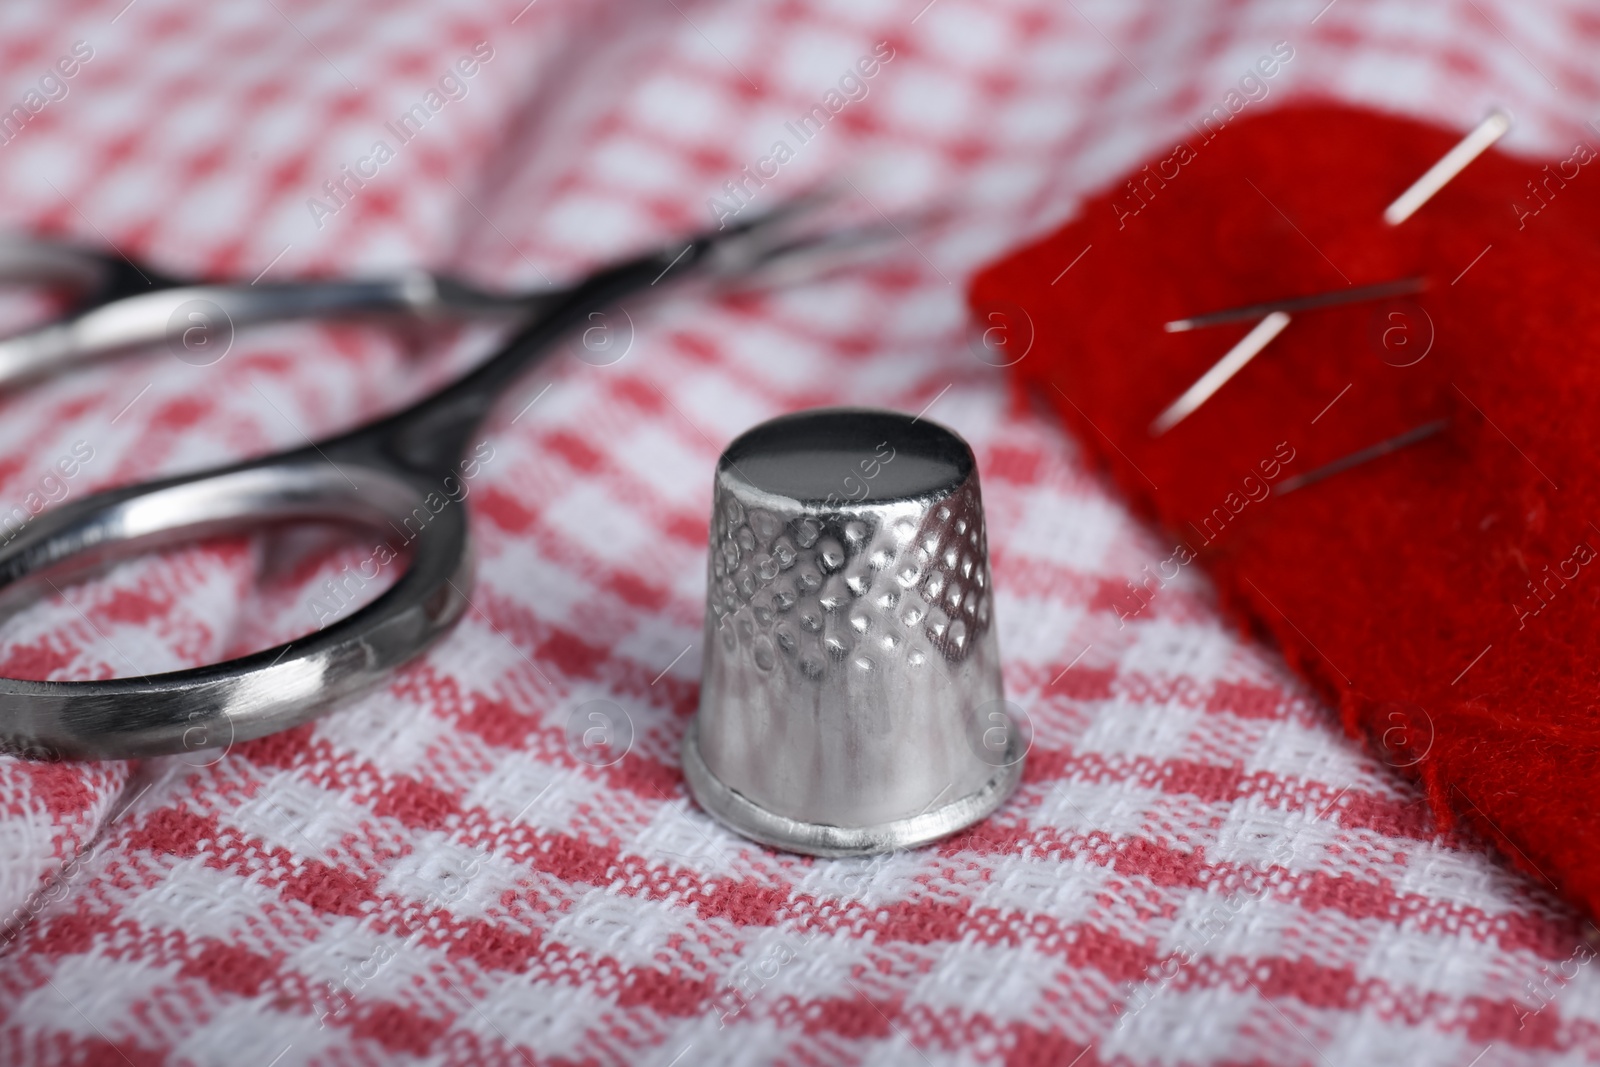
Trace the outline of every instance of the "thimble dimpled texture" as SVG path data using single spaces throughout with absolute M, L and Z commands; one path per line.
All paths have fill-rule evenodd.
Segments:
M 958 447 L 961 462 L 931 464 L 911 496 L 803 502 L 752 484 L 737 462 L 719 464 L 710 542 L 705 665 L 697 735 L 704 764 L 721 782 L 765 810 L 799 821 L 849 827 L 872 826 L 912 817 L 983 789 L 997 771 L 974 751 L 975 718 L 1002 698 L 981 498 L 971 452 L 947 430 L 925 426 L 903 434 L 906 416 L 862 411 L 885 445 L 812 455 L 861 487 L 900 458 L 902 475 L 925 460 L 931 433 L 940 448 Z

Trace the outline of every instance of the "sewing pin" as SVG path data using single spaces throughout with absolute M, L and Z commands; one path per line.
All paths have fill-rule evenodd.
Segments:
M 1259 303 L 1169 321 L 1163 326 L 1168 333 L 1184 332 L 1194 329 L 1259 318 L 1276 311 L 1290 313 L 1417 293 L 1426 288 L 1425 278 L 1414 277 L 1337 291 Z
M 1276 494 L 1282 495 L 1350 469 L 1436 435 L 1449 426 L 1450 419 L 1439 419 L 1419 426 L 1305 473 L 1287 478 L 1276 487 Z
M 1407 219 L 1475 159 L 1492 145 L 1510 129 L 1512 119 L 1507 111 L 1496 109 L 1388 206 L 1383 213 L 1384 222 L 1393 227 Z
M 1282 311 L 1273 311 L 1267 315 L 1198 380 L 1154 420 L 1150 428 L 1151 436 L 1159 436 L 1184 419 L 1206 401 L 1224 384 L 1236 374 L 1288 325 L 1291 316 Z

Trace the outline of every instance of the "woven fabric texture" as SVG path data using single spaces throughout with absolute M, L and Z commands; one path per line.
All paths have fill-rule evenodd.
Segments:
M 617 362 L 562 356 L 512 397 L 483 437 L 493 456 L 467 500 L 481 551 L 471 610 L 449 637 L 381 691 L 309 726 L 245 745 L 129 766 L 0 761 L 0 1063 L 353 1064 L 1535 1064 L 1600 1062 L 1600 993 L 1584 920 L 1484 846 L 1436 827 L 1415 787 L 1354 742 L 1271 654 L 1223 624 L 1207 585 L 1187 573 L 1136 619 L 1117 618 L 1127 580 L 1171 550 L 1131 516 L 1049 413 L 1015 399 L 967 325 L 962 288 L 980 263 L 1061 223 L 1087 197 L 1219 105 L 1280 41 L 1293 52 L 1246 107 L 1326 95 L 1465 129 L 1498 103 L 1518 116 L 1507 149 L 1551 158 L 1593 117 L 1600 20 L 1581 2 L 1221 2 L 534 3 L 113 2 L 7 5 L 0 13 L 7 100 L 23 101 L 63 57 L 91 53 L 0 146 L 0 223 L 117 247 L 171 271 L 253 279 L 431 265 L 501 286 L 537 286 L 844 172 L 884 212 L 941 204 L 950 218 L 850 270 L 777 289 L 679 290 L 634 312 Z M 1006 692 L 1030 717 L 1034 742 L 1022 788 L 992 819 L 937 847 L 872 860 L 819 862 L 771 852 L 724 832 L 687 801 L 676 750 L 696 700 L 711 469 L 720 446 L 756 420 L 827 402 L 921 410 L 969 438 L 982 468 Z M 0 503 L 6 508 L 301 443 L 398 406 L 473 358 L 477 336 L 343 325 L 252 330 L 206 368 L 157 352 L 92 368 L 2 401 Z M 29 609 L 0 629 L 0 670 L 29 678 L 107 678 L 200 663 L 310 629 L 321 586 L 363 547 L 303 531 L 219 541 L 129 564 Z M 622 710 L 631 741 L 617 762 L 585 761 L 578 707 L 603 698 Z M 726 190 L 785 141 L 778 175 L 736 202 Z M 382 139 L 395 151 L 363 185 L 328 191 Z M 387 129 L 433 91 L 443 103 L 403 144 Z M 790 130 L 833 90 L 848 101 L 816 129 Z M 64 483 L 42 481 L 81 442 L 93 455 Z M 877 53 L 876 74 L 842 83 L 860 59 Z

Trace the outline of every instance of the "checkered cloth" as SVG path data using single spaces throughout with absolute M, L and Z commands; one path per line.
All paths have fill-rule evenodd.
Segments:
M 1348 0 L 764 2 L 395 1 L 37 1 L 0 6 L 1 91 L 0 210 L 5 226 L 110 245 L 176 273 L 273 278 L 433 265 L 502 286 L 534 286 L 706 224 L 781 139 L 793 150 L 765 185 L 744 184 L 752 212 L 847 166 L 883 210 L 943 204 L 954 219 L 847 273 L 753 294 L 681 290 L 635 316 L 627 357 L 605 367 L 562 356 L 547 395 L 531 380 L 485 432 L 495 454 L 469 502 L 481 556 L 472 608 L 450 637 L 380 691 L 310 726 L 216 754 L 85 766 L 0 759 L 0 1063 L 365 1064 L 1493 1064 L 1600 1062 L 1600 993 L 1587 922 L 1476 843 L 1440 832 L 1409 782 L 1349 739 L 1271 654 L 1222 625 L 1203 580 L 1187 574 L 1123 628 L 1113 606 L 1127 579 L 1165 554 L 1044 412 L 1009 396 L 1003 373 L 975 357 L 962 306 L 962 283 L 985 258 L 1068 217 L 1080 197 L 1172 143 L 1282 40 L 1294 50 L 1251 109 L 1317 93 L 1469 127 L 1496 103 L 1517 114 L 1512 150 L 1564 154 L 1591 114 L 1600 19 L 1582 2 Z M 723 831 L 686 799 L 677 746 L 696 701 L 710 471 L 721 445 L 756 420 L 828 402 L 925 410 L 974 444 L 985 485 L 1006 689 L 1035 731 L 1024 785 L 991 820 L 939 846 L 871 861 L 813 861 L 768 851 Z M 397 407 L 473 357 L 473 339 L 345 325 L 275 327 L 241 334 L 221 362 L 198 368 L 161 352 L 105 364 L 5 400 L 0 426 L 0 512 L 24 501 L 75 446 L 93 451 L 73 477 L 43 487 L 54 498 L 302 443 Z M 144 674 L 268 646 L 316 624 L 307 602 L 362 547 L 304 531 L 218 541 L 132 563 L 30 608 L 0 629 L 0 673 L 62 679 Z M 569 741 L 574 708 L 612 700 L 632 724 L 627 756 L 601 768 Z M 803 143 L 788 127 L 833 91 L 858 97 Z M 841 79 L 882 41 L 891 53 L 870 78 Z M 388 131 L 420 101 L 430 118 L 408 141 Z

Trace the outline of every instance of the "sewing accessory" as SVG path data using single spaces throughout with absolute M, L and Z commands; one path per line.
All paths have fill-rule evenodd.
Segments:
M 1016 788 L 1028 742 L 1021 715 L 1003 701 L 981 494 L 974 454 L 956 434 L 932 422 L 889 411 L 824 408 L 760 423 L 731 443 L 718 461 L 714 479 L 701 701 L 683 744 L 684 773 L 699 805 L 737 833 L 779 849 L 822 856 L 858 855 L 912 847 L 946 836 L 987 816 Z
M 1274 312 L 1293 313 L 1337 306 L 1350 303 L 1365 302 L 1419 293 L 1427 287 L 1423 278 L 1408 278 L 1380 284 L 1258 303 L 1167 321 L 1163 327 L 1166 332 L 1173 333 L 1261 318 Z
M 520 377 L 592 314 L 678 278 L 740 276 L 823 243 L 833 250 L 838 235 L 815 231 L 816 212 L 829 201 L 819 198 L 792 203 L 763 216 L 598 270 L 569 289 L 539 296 L 539 312 L 485 363 L 407 409 L 305 447 L 201 472 L 103 491 L 43 513 L 0 548 L 0 593 L 12 607 L 117 559 L 171 544 L 281 522 L 330 522 L 363 527 L 386 541 L 403 570 L 394 584 L 368 604 L 304 637 L 260 652 L 208 666 L 141 677 L 62 682 L 0 678 L 0 749 L 63 758 L 128 758 L 177 753 L 261 737 L 317 717 L 341 700 L 377 686 L 456 623 L 467 604 L 473 577 L 466 507 L 439 503 L 459 492 L 467 449 L 484 418 Z
M 1159 436 L 1180 422 L 1198 408 L 1246 365 L 1290 323 L 1290 315 L 1281 310 L 1275 310 L 1268 313 L 1216 363 L 1153 421 L 1150 431 L 1152 436 Z
M 1335 460 L 1306 473 L 1289 477 L 1278 483 L 1274 491 L 1280 497 L 1304 487 L 1394 452 L 1400 449 L 1427 439 L 1445 430 L 1450 424 L 1450 419 L 1439 419 L 1424 424 Z
M 1396 226 L 1410 217 L 1468 165 L 1511 129 L 1511 117 L 1507 111 L 1496 109 L 1384 209 L 1383 221 L 1391 226 Z

